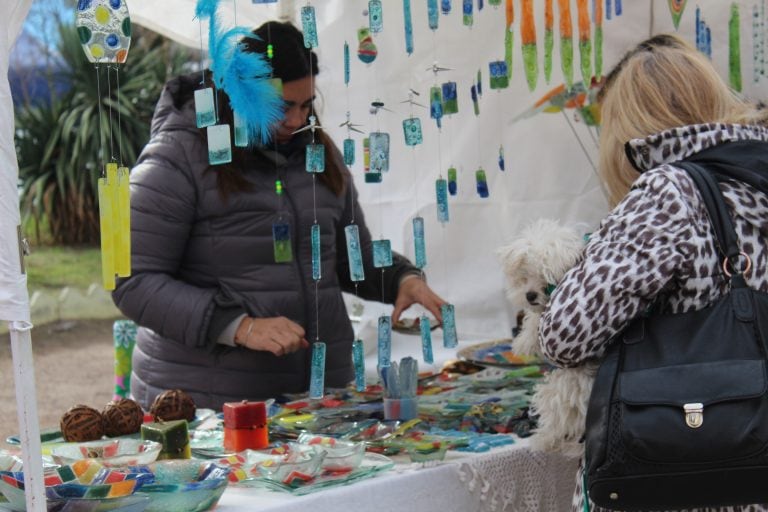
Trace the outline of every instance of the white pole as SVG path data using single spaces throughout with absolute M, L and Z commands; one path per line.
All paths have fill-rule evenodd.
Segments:
M 20 430 L 25 488 L 26 508 L 27 512 L 46 512 L 46 503 L 42 465 L 41 441 L 37 406 L 35 380 L 30 331 L 32 327 L 31 323 L 20 321 L 9 322 L 16 394 L 18 423 Z

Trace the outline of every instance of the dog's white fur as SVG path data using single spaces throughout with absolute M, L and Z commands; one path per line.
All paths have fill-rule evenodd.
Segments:
M 538 327 L 540 316 L 548 299 L 545 291 L 549 283 L 557 284 L 568 269 L 574 266 L 581 257 L 584 245 L 582 238 L 576 230 L 549 219 L 539 219 L 530 224 L 509 244 L 499 249 L 498 253 L 507 281 L 507 297 L 514 306 L 525 312 L 519 332 L 513 340 L 513 349 L 517 354 L 543 357 L 538 338 Z M 538 416 L 538 427 L 531 439 L 531 446 L 536 450 L 558 452 L 570 457 L 580 457 L 583 453 L 583 445 L 580 441 L 585 428 L 586 408 L 597 366 L 591 363 L 580 367 L 555 369 L 549 372 L 537 387 L 531 402 L 531 412 Z

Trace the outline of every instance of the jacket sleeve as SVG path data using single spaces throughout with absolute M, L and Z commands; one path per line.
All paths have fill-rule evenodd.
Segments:
M 340 224 L 337 228 L 337 273 L 342 290 L 353 294 L 357 283 L 357 294 L 364 299 L 393 304 L 397 296 L 400 281 L 406 274 L 417 274 L 421 275 L 421 271 L 416 267 L 405 257 L 393 251 L 393 264 L 383 270 L 382 279 L 382 269 L 373 267 L 373 255 L 371 235 L 367 227 L 362 209 L 358 201 L 358 194 L 353 182 L 351 174 L 344 168 L 347 189 L 345 193 L 346 198 L 344 211 L 341 217 Z M 358 227 L 359 232 L 365 279 L 356 283 L 351 280 L 350 275 L 345 229 L 350 224 L 352 219 Z
M 676 279 L 684 278 L 690 271 L 690 265 L 695 249 L 692 243 L 695 229 L 689 207 L 679 188 L 662 173 L 650 171 L 640 178 L 626 197 L 602 223 L 598 231 L 591 236 L 582 261 L 566 273 L 556 288 L 540 319 L 539 328 L 539 342 L 544 355 L 554 364 L 567 367 L 576 366 L 589 359 L 601 357 L 612 337 L 648 308 L 657 296 Z
M 218 333 L 209 333 L 212 320 L 216 318 L 221 330 L 241 312 L 224 293 L 215 288 L 200 288 L 177 278 L 192 227 L 195 221 L 198 192 L 193 173 L 199 171 L 191 166 L 188 155 L 201 152 L 195 145 L 201 143 L 195 137 L 182 132 L 173 134 L 161 132 L 145 147 L 131 175 L 131 255 L 132 273 L 130 277 L 120 280 L 113 294 L 114 303 L 127 317 L 165 337 L 192 347 L 213 346 Z

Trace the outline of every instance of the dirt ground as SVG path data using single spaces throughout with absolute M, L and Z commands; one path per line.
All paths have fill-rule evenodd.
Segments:
M 76 320 L 37 326 L 32 330 L 32 337 L 39 420 L 41 429 L 58 426 L 61 415 L 71 406 L 80 403 L 85 404 L 100 410 L 111 400 L 114 389 L 113 369 L 114 365 L 112 333 L 112 320 Z M 4 443 L 7 437 L 18 433 L 17 412 L 10 340 L 9 334 L 3 334 L 0 345 L 0 447 L 8 446 Z

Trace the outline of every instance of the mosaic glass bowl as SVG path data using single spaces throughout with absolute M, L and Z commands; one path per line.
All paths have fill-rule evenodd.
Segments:
M 326 436 L 320 436 L 307 433 L 303 433 L 298 437 L 298 442 L 312 447 L 315 451 L 325 453 L 322 465 L 323 470 L 333 472 L 350 472 L 359 467 L 365 454 L 365 447 L 364 443 L 357 443 L 338 439 Z
M 162 447 L 160 443 L 152 441 L 143 441 L 139 439 L 124 438 L 82 443 L 69 443 L 58 446 L 52 449 L 51 456 L 56 463 L 64 465 L 73 463 L 83 459 L 94 460 L 108 467 L 121 466 L 136 466 L 150 464 L 156 460 Z
M 164 460 L 148 465 L 149 470 L 154 474 L 155 480 L 153 484 L 143 485 L 141 492 L 147 494 L 150 498 L 149 506 L 144 510 L 148 512 L 201 512 L 211 509 L 216 505 L 227 486 L 230 469 L 214 463 L 196 460 Z

